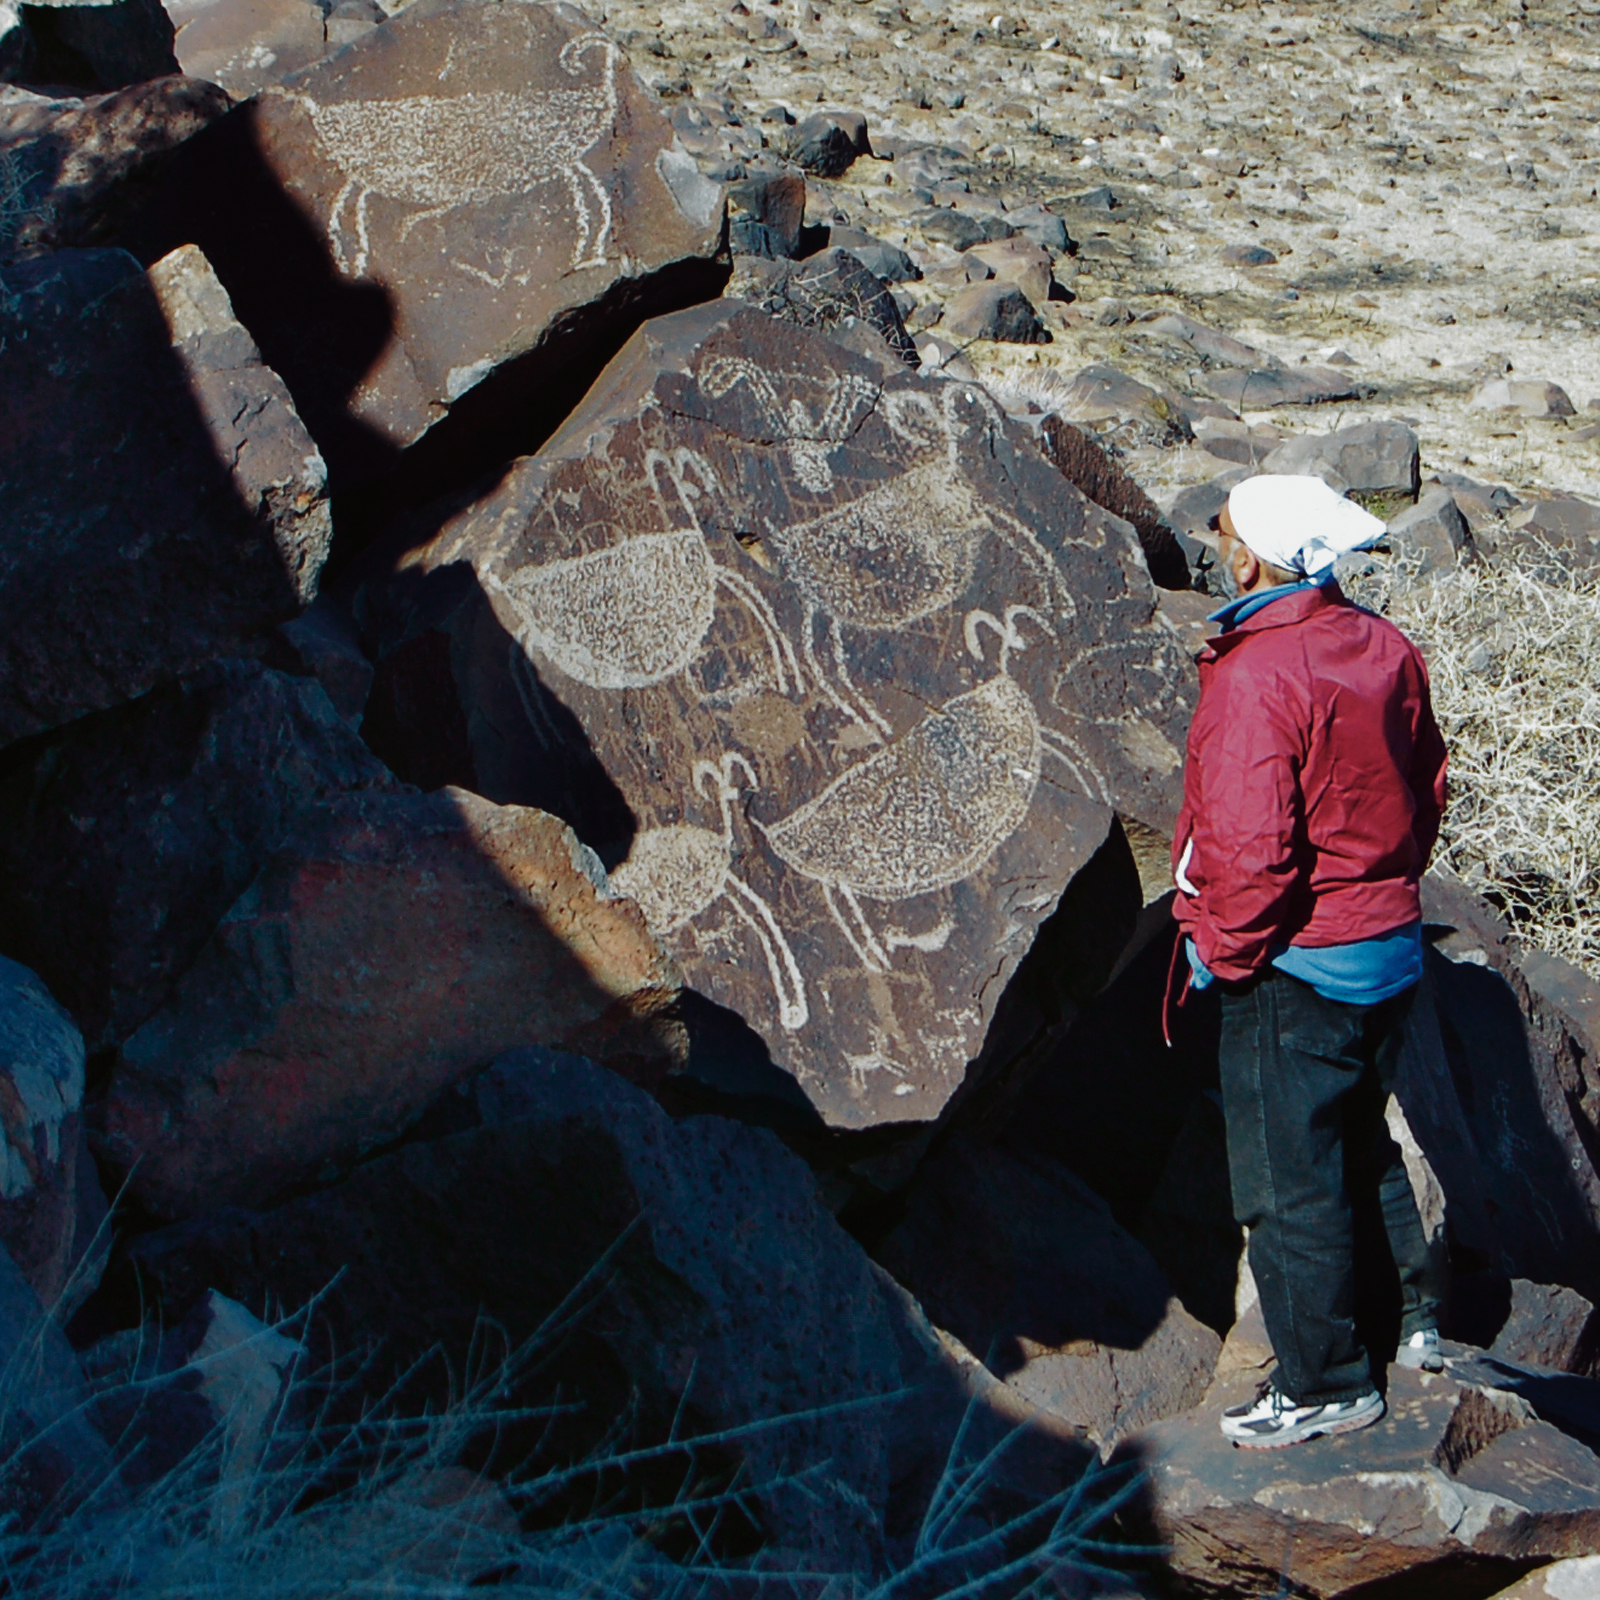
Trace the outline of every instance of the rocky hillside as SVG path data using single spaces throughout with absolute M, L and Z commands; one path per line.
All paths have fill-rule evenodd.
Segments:
M 1593 920 L 1600 527 L 1585 407 L 1588 16 L 1236 6 L 1063 15 L 816 3 L 582 11 L 525 0 L 184 0 L 0 7 L 0 1403 L 0 1595 L 733 1592 L 1152 1596 L 1585 1594 L 1600 1537 L 1600 951 Z M 1257 468 L 1316 473 L 1385 515 L 1389 540 L 1340 576 L 1425 642 L 1458 782 L 1426 908 L 1428 993 L 1389 1115 L 1449 1286 L 1444 1375 L 1392 1371 L 1383 1424 L 1279 1456 L 1232 1451 L 1215 1420 L 1271 1363 L 1228 1194 L 1212 1011 L 1191 1005 L 1165 1042 L 1160 1003 L 1173 950 L 1167 854 L 1215 569 L 1207 525 L 1235 481 Z M 1361 1322 L 1375 1352 L 1396 1342 L 1381 1244 L 1364 1239 Z

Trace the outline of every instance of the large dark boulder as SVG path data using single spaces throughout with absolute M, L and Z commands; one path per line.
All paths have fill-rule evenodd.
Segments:
M 610 894 L 597 861 L 559 820 L 528 808 L 500 807 L 460 790 L 431 795 L 370 792 L 339 797 L 303 811 L 162 1007 L 122 1045 L 100 1117 L 98 1146 L 146 1209 L 177 1218 L 223 1203 L 258 1204 L 312 1181 L 401 1134 L 442 1090 L 512 1046 L 542 1044 L 582 1048 L 649 1082 L 678 1060 L 677 1030 L 663 1016 L 678 993 L 675 973 L 632 902 Z
M 465 510 L 434 513 L 428 542 L 372 563 L 359 606 L 379 666 L 373 701 L 391 708 L 372 736 L 397 771 L 556 811 L 609 863 L 617 889 L 636 897 L 697 991 L 743 1019 L 833 1126 L 929 1120 L 951 1099 L 981 1048 L 1005 984 L 1074 876 L 1104 843 L 1113 811 L 1170 826 L 1191 686 L 1176 637 L 1154 618 L 1154 595 L 1133 532 L 1076 493 L 980 387 L 901 372 L 733 302 L 650 323 L 619 357 L 558 436 Z M 1113 923 L 1137 904 L 1087 912 Z
M 185 676 L 128 705 L 81 719 L 55 734 L 12 747 L 0 764 L 0 950 L 40 972 L 83 1031 L 91 1051 L 119 1044 L 159 1007 L 305 808 L 348 791 L 396 788 L 395 780 L 337 714 L 318 684 L 245 661 L 223 661 Z
M 200 252 L 184 248 L 144 272 L 120 250 L 66 251 L 7 267 L 0 309 L 0 745 L 127 699 L 219 655 L 239 652 L 312 599 L 331 536 L 322 462 L 281 382 L 262 360 Z

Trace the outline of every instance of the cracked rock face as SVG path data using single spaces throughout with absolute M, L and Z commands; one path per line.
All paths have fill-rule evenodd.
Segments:
M 1223 1438 L 1217 1426 L 1217 1408 L 1249 1397 L 1252 1379 L 1240 1376 L 1215 1386 L 1205 1407 L 1134 1436 L 1151 1465 L 1154 1516 L 1179 1577 L 1202 1592 L 1264 1592 L 1273 1586 L 1330 1599 L 1377 1580 L 1411 1577 L 1421 1589 L 1434 1566 L 1460 1580 L 1474 1568 L 1485 1588 L 1498 1570 L 1514 1577 L 1512 1563 L 1584 1555 L 1600 1541 L 1600 1458 L 1534 1414 L 1523 1399 L 1454 1380 L 1391 1368 L 1386 1418 L 1356 1434 L 1310 1441 L 1287 1452 L 1240 1450 Z
M 1154 618 L 1154 595 L 1134 531 L 1075 491 L 979 386 L 895 372 L 822 337 L 727 301 L 648 324 L 622 352 L 562 433 L 421 547 L 369 580 L 361 603 L 380 662 L 375 698 L 393 709 L 379 750 L 405 775 L 430 774 L 559 812 L 607 859 L 616 889 L 635 897 L 696 990 L 742 1016 L 831 1124 L 850 1127 L 936 1116 L 978 1054 L 1003 986 L 1074 875 L 1106 836 L 1112 807 L 1159 827 L 1171 821 L 1189 690 L 1178 639 Z

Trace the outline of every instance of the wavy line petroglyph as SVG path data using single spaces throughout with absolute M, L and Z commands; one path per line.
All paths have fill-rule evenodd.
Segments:
M 613 889 L 637 901 L 652 929 L 662 936 L 675 932 L 723 898 L 755 935 L 763 951 L 778 1006 L 780 1025 L 789 1032 L 803 1028 L 810 1018 L 804 981 L 788 940 L 766 902 L 731 870 L 733 842 L 733 808 L 741 789 L 732 781 L 739 770 L 755 788 L 755 773 L 741 755 L 728 752 L 719 765 L 700 760 L 692 768 L 697 792 L 709 781 L 721 813 L 721 833 L 691 824 L 676 824 L 645 830 L 636 836 L 628 857 L 610 876 Z
M 602 61 L 597 81 L 579 87 L 410 97 L 394 101 L 358 100 L 321 104 L 302 94 L 283 92 L 306 108 L 328 157 L 346 178 L 330 212 L 330 238 L 338 267 L 351 277 L 363 276 L 369 262 L 368 198 L 376 194 L 424 209 L 409 217 L 399 233 L 402 240 L 420 222 L 458 206 L 519 196 L 546 184 L 563 183 L 570 197 L 574 222 L 573 270 L 606 263 L 613 223 L 612 199 L 584 158 L 616 124 L 618 47 L 597 33 L 569 40 L 557 56 L 562 69 L 575 77 L 583 74 L 582 58 L 597 52 Z M 354 252 L 347 250 L 344 212 L 353 194 Z

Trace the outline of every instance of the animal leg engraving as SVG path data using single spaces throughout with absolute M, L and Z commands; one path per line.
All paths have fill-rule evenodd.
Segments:
M 861 730 L 870 743 L 877 744 L 883 742 L 883 734 L 866 719 L 856 707 L 846 700 L 834 686 L 817 657 L 814 642 L 815 629 L 822 618 L 816 607 L 808 607 L 802 631 L 802 653 L 812 678 L 823 694 L 848 721 Z
M 581 216 L 583 231 L 580 244 L 574 248 L 574 269 L 605 265 L 614 218 L 609 194 L 591 169 L 581 160 L 573 164 L 574 203 Z M 577 193 L 580 174 L 582 180 L 587 182 L 595 200 L 600 219 L 600 224 L 593 254 L 588 253 L 588 213 Z
M 775 615 L 759 590 L 742 575 L 716 565 L 716 581 L 726 587 L 748 607 L 764 634 L 773 659 L 773 668 L 777 692 L 786 696 L 790 693 L 789 680 L 792 676 L 796 691 L 803 691 L 804 683 L 799 664 L 789 640 L 782 632 Z
M 549 749 L 559 745 L 559 736 L 544 701 L 544 696 L 519 643 L 513 639 L 509 645 L 509 673 L 529 724 L 542 747 Z
M 846 661 L 841 627 L 837 617 L 830 620 L 830 636 L 838 678 L 846 691 L 885 739 L 892 733 L 892 725 L 876 711 L 856 687 L 851 679 Z
M 853 925 L 842 912 L 835 896 L 835 885 L 823 881 L 822 886 L 824 901 L 832 918 L 863 967 L 868 971 L 883 972 L 888 970 L 888 960 L 861 914 L 859 904 L 851 898 L 850 902 L 856 913 L 857 925 Z
M 329 227 L 329 240 L 336 264 L 341 272 L 353 276 L 343 246 L 343 229 L 341 219 L 342 211 L 355 184 L 354 177 L 347 177 L 335 198 L 330 212 Z
M 726 882 L 734 897 L 728 903 L 755 933 L 762 948 L 778 1003 L 780 1024 L 786 1031 L 793 1032 L 805 1026 L 810 1017 L 802 975 L 786 938 L 766 902 L 737 876 L 730 873 Z

